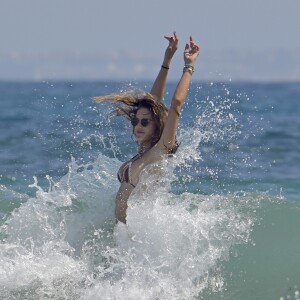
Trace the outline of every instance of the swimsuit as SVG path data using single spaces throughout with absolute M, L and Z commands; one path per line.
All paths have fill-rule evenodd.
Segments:
M 142 156 L 144 155 L 144 153 L 148 151 L 147 149 L 145 152 L 141 153 L 140 153 L 136 155 L 126 163 L 121 166 L 119 170 L 117 175 L 118 179 L 122 184 L 124 182 L 129 183 L 133 188 L 137 187 L 132 183 L 132 176 L 131 171 L 132 163 Z M 176 152 L 179 145 L 180 144 L 176 142 L 175 146 L 171 149 L 169 149 L 165 146 L 168 150 L 168 156 L 174 156 L 172 155 Z
M 129 161 L 123 168 L 121 167 L 117 175 L 118 179 L 121 183 L 126 182 L 135 187 L 132 183 L 131 173 L 131 169 L 132 161 Z
M 132 183 L 131 169 L 132 163 L 140 157 L 141 157 L 141 154 L 138 154 L 135 156 L 129 161 L 120 167 L 120 168 L 117 175 L 118 179 L 121 183 L 125 182 L 130 184 L 132 187 L 136 187 Z

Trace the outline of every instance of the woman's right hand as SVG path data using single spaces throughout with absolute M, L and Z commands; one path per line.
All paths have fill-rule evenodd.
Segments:
M 178 37 L 176 33 L 175 31 L 173 34 L 173 36 L 165 36 L 163 37 L 169 41 L 169 44 L 165 52 L 165 55 L 163 64 L 167 67 L 168 67 L 175 52 L 177 51 L 178 47 Z

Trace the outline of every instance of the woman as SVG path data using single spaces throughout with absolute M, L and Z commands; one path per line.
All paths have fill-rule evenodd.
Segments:
M 161 69 L 154 83 L 150 93 L 146 93 L 141 97 L 123 94 L 98 97 L 93 97 L 97 101 L 112 101 L 117 107 L 116 114 L 125 116 L 130 119 L 133 127 L 133 133 L 139 146 L 139 153 L 120 167 L 118 175 L 121 185 L 116 197 L 116 216 L 117 220 L 126 224 L 126 220 L 127 200 L 139 181 L 139 177 L 142 170 L 147 166 L 160 160 L 167 154 L 174 153 L 178 146 L 176 139 L 176 131 L 178 126 L 179 116 L 187 96 L 195 63 L 200 51 L 199 47 L 190 36 L 189 44 L 185 45 L 184 56 L 184 64 L 183 73 L 173 96 L 169 110 L 166 107 L 161 101 L 163 97 L 166 85 L 167 75 L 172 58 L 178 47 L 178 38 L 175 32 L 173 37 L 164 36 L 169 42 Z

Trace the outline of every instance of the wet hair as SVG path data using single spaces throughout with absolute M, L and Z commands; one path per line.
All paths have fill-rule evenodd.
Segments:
M 137 111 L 141 108 L 145 108 L 149 110 L 151 114 L 156 126 L 154 134 L 151 140 L 151 146 L 154 146 L 159 140 L 163 131 L 165 123 L 168 113 L 168 109 L 163 102 L 158 100 L 156 97 L 149 93 L 139 93 L 127 92 L 127 93 L 93 97 L 92 99 L 97 102 L 108 101 L 112 102 L 117 108 L 113 111 L 117 116 L 121 116 L 125 117 L 130 120 L 132 118 L 136 116 Z

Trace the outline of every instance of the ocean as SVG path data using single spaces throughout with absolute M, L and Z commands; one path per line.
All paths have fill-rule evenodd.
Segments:
M 148 299 L 186 299 L 271 300 L 300 299 L 300 86 L 299 82 L 265 83 L 241 82 L 193 82 L 180 119 L 178 138 L 181 144 L 174 157 L 167 158 L 159 164 L 164 173 L 159 179 L 151 173 L 151 165 L 141 176 L 140 182 L 129 200 L 127 226 L 116 225 L 114 217 L 114 199 L 119 186 L 116 175 L 119 166 L 136 153 L 137 149 L 128 121 L 112 115 L 113 107 L 110 103 L 95 104 L 90 97 L 135 89 L 150 90 L 151 82 L 144 81 L 112 82 L 0 82 L 0 299 Z M 169 105 L 176 83 L 168 83 L 164 101 Z

